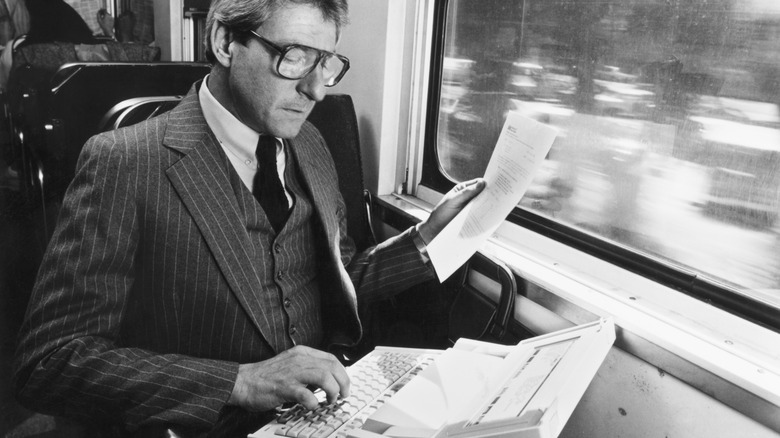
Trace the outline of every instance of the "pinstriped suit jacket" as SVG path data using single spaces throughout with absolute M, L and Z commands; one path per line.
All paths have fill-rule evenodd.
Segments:
M 286 329 L 280 315 L 268 311 L 268 300 L 279 298 L 261 295 L 260 279 L 252 261 L 254 251 L 229 180 L 232 169 L 203 116 L 195 86 L 179 105 L 167 114 L 135 126 L 98 135 L 87 142 L 80 156 L 77 174 L 66 195 L 58 225 L 44 259 L 22 329 L 17 359 L 16 383 L 19 400 L 35 410 L 91 420 L 110 418 L 129 430 L 150 424 L 173 423 L 204 429 L 215 423 L 233 388 L 239 363 L 265 360 L 280 351 L 280 339 Z M 300 178 L 309 191 L 326 252 L 321 290 L 338 306 L 329 310 L 339 314 L 325 320 L 343 321 L 339 331 L 343 343 L 355 343 L 360 335 L 356 301 L 387 295 L 432 277 L 407 232 L 357 255 L 346 233 L 345 205 L 338 191 L 336 168 L 318 131 L 306 122 L 298 136 L 288 142 L 300 169 Z

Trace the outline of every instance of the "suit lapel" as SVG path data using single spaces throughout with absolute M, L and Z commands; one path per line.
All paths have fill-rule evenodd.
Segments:
M 321 189 L 333 183 L 327 180 L 327 175 L 318 167 L 324 165 L 318 159 L 317 154 L 313 153 L 315 149 L 311 143 L 295 139 L 290 142 L 292 151 L 298 163 L 300 172 L 304 182 L 308 188 L 311 194 L 316 213 L 323 225 L 326 233 L 328 244 L 328 248 L 332 251 L 338 251 L 338 224 L 336 220 L 336 202 Z
M 337 203 L 335 198 L 339 193 L 334 194 L 330 188 L 339 186 L 333 180 L 336 171 L 328 173 L 323 170 L 332 160 L 324 145 L 320 145 L 314 132 L 311 128 L 304 125 L 300 133 L 295 139 L 290 141 L 291 149 L 299 166 L 300 174 L 311 194 L 316 216 L 323 225 L 327 242 L 328 252 L 331 258 L 331 263 L 338 272 L 344 298 L 348 301 L 351 313 L 355 321 L 358 321 L 357 308 L 357 300 L 353 284 L 341 260 L 341 242 L 338 218 L 346 213 L 339 210 L 344 208 L 342 203 Z
M 232 189 L 217 142 L 207 125 L 199 103 L 197 87 L 193 87 L 181 103 L 170 113 L 168 127 L 165 134 L 164 145 L 180 152 L 184 156 L 167 170 L 168 178 L 177 192 L 199 228 L 228 284 L 251 320 L 272 348 L 277 352 L 281 351 L 278 329 L 280 325 L 273 322 L 274 316 L 263 311 L 272 308 L 264 302 L 272 298 L 260 293 L 262 289 L 258 273 L 251 262 L 254 256 L 250 238 L 243 223 L 238 202 Z

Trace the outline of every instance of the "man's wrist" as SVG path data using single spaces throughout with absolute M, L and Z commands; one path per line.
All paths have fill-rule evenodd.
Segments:
M 419 231 L 420 224 L 418 224 L 411 230 L 411 237 L 414 244 L 426 264 L 430 263 L 430 258 L 428 254 L 427 248 L 427 244 L 422 236 Z
M 239 406 L 242 399 L 246 399 L 242 392 L 245 388 L 243 381 L 243 372 L 246 367 L 245 364 L 240 364 L 238 370 L 235 383 L 229 398 L 226 405 L 233 406 Z

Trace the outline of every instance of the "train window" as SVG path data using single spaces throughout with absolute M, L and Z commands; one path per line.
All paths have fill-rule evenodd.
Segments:
M 780 328 L 780 111 L 780 3 L 770 0 L 442 0 L 436 3 L 434 32 L 444 37 L 435 42 L 423 168 L 421 184 L 443 191 L 458 181 L 482 175 L 508 111 L 517 111 L 558 128 L 559 134 L 535 184 L 570 191 L 557 210 L 545 210 L 545 204 L 522 202 L 509 219 L 678 289 L 775 328 Z

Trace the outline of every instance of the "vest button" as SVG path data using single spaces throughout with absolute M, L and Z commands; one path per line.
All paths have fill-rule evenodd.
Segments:
M 281 253 L 281 249 L 282 249 L 280 244 L 274 244 L 273 248 L 275 253 L 277 253 L 277 254 Z
M 276 273 L 278 274 L 276 275 L 278 280 L 282 280 L 284 277 L 284 271 L 280 271 Z
M 288 308 L 291 307 L 291 300 L 289 298 L 285 298 L 283 303 L 284 307 Z
M 296 335 L 297 331 L 297 327 L 295 325 L 291 325 L 289 329 L 289 334 L 292 336 Z

